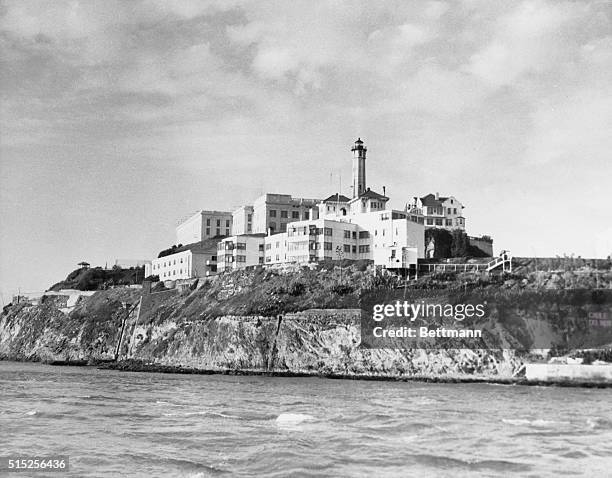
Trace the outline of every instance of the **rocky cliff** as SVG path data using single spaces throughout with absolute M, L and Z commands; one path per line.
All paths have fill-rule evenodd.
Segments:
M 340 271 L 336 268 L 327 272 L 302 270 L 292 273 L 256 272 L 231 274 L 181 290 L 175 289 L 143 295 L 138 289 L 115 289 L 100 291 L 76 304 L 72 312 L 63 312 L 51 301 L 36 305 L 19 304 L 5 309 L 0 320 L 0 359 L 57 362 L 92 362 L 109 361 L 199 371 L 249 373 L 316 374 L 346 377 L 488 379 L 510 379 L 522 366 L 526 354 L 513 351 L 518 343 L 527 347 L 546 341 L 550 346 L 563 339 L 568 319 L 587 316 L 591 310 L 611 310 L 612 289 L 532 289 L 519 278 L 483 283 L 481 278 L 459 282 L 456 277 L 428 278 L 427 286 L 413 283 L 409 288 L 398 288 L 394 278 L 373 276 L 368 271 L 348 270 Z M 498 332 L 495 338 L 498 348 L 443 350 L 432 348 L 410 349 L 366 349 L 360 347 L 360 321 L 372 302 L 399 299 L 441 298 L 445 301 L 488 301 L 490 308 L 488 320 Z

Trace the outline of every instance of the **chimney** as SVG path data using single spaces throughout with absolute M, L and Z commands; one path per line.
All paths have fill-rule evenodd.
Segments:
M 436 192 L 435 195 L 435 200 L 439 200 L 439 192 Z
M 414 206 L 416 207 L 418 203 L 418 199 L 415 195 L 415 197 L 413 197 L 414 201 Z
M 383 186 L 383 196 L 386 196 L 386 186 Z

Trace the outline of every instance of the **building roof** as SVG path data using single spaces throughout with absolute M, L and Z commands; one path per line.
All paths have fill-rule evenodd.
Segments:
M 430 193 L 430 194 L 420 198 L 423 206 L 439 206 L 449 198 L 447 197 L 443 197 L 439 196 L 437 200 L 434 194 Z
M 211 238 L 202 241 L 180 246 L 173 249 L 171 248 L 164 250 L 159 254 L 165 253 L 157 259 L 161 259 L 163 257 L 167 257 L 175 254 L 187 251 L 192 251 L 192 253 L 208 254 L 212 251 L 216 251 L 217 247 L 217 243 L 225 236 L 221 236 L 219 237 Z
M 389 198 L 373 191 L 369 188 L 367 188 L 366 191 L 359 195 L 359 198 L 376 199 L 380 200 L 387 201 Z
M 331 195 L 327 198 L 323 200 L 324 203 L 333 202 L 333 203 L 338 202 L 347 203 L 351 200 L 349 198 L 339 193 L 336 193 Z

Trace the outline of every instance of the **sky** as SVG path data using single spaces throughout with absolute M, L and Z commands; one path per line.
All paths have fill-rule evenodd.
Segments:
M 360 136 L 368 148 L 368 186 L 380 192 L 385 185 L 392 207 L 401 208 L 413 197 L 435 192 L 463 201 L 469 235 L 491 234 L 496 250 L 510 249 L 515 255 L 605 257 L 612 253 L 612 5 L 609 1 L 479 0 L 435 1 L 254 1 L 134 0 L 44 1 L 20 0 L 0 2 L 0 291 L 5 304 L 16 290 L 41 292 L 66 276 L 83 259 L 95 265 L 113 264 L 116 258 L 149 259 L 175 242 L 176 222 L 200 209 L 231 210 L 268 191 L 313 199 L 339 191 L 350 195 L 351 145 Z

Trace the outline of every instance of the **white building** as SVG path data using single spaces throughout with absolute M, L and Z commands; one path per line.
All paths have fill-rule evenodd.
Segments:
M 254 201 L 252 206 L 242 206 L 235 211 L 233 217 L 235 221 L 233 234 L 247 234 L 251 233 L 255 234 L 273 232 L 271 233 L 285 232 L 289 222 L 311 218 L 311 210 L 315 208 L 320 200 L 316 199 L 296 198 L 286 194 L 273 194 L 269 193 L 261 196 Z
M 230 236 L 232 233 L 232 225 L 233 217 L 232 213 L 223 211 L 209 211 L 201 210 L 181 223 L 176 228 L 176 238 L 177 244 L 191 244 L 215 237 L 220 236 Z
M 233 212 L 232 234 L 235 235 L 249 234 L 253 233 L 253 213 L 254 209 L 252 205 L 246 205 L 242 206 Z
M 463 215 L 464 206 L 454 196 L 442 197 L 437 193 L 433 194 L 429 194 L 420 198 L 415 198 L 415 209 L 420 210 L 425 218 L 425 228 L 431 228 L 460 229 L 465 230 L 465 219 Z
M 222 239 L 217 245 L 218 271 L 230 271 L 258 265 L 264 265 L 264 234 L 243 234 Z
M 150 264 L 145 264 L 145 277 L 152 275 L 157 275 L 161 281 L 183 279 L 190 279 L 198 277 L 206 277 L 217 273 L 217 254 L 216 245 L 211 241 L 205 241 L 207 242 L 191 244 L 178 248 L 175 253 L 152 260 Z

